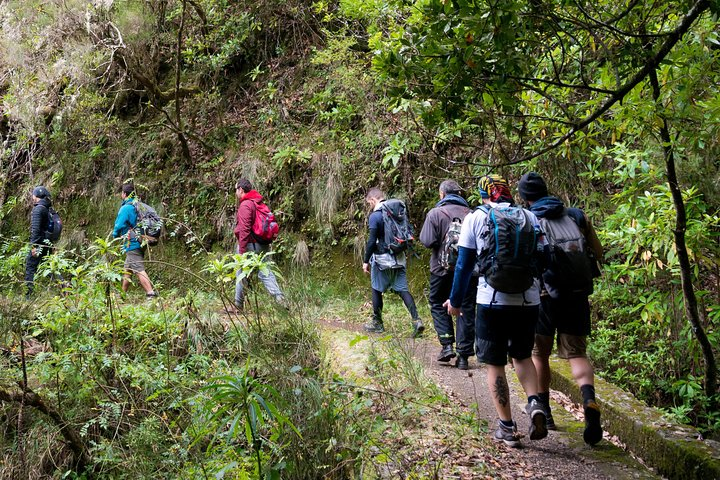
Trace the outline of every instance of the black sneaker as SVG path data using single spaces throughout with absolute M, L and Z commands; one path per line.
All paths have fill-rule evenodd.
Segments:
M 441 351 L 437 359 L 440 362 L 449 362 L 452 358 L 456 357 L 456 354 L 452 345 L 453 344 L 449 344 L 443 346 Z
M 385 331 L 384 326 L 382 321 L 372 320 L 372 321 L 364 325 L 364 330 L 370 333 L 382 333 Z
M 583 435 L 584 441 L 589 445 L 594 446 L 603 438 L 603 432 L 600 421 L 601 414 L 600 409 L 596 402 L 594 400 L 590 400 L 584 405 L 585 427 Z
M 425 327 L 421 319 L 415 319 L 413 322 L 413 338 L 417 338 L 421 336 L 425 329 Z
M 544 407 L 541 402 L 533 399 L 530 403 L 528 403 L 525 409 L 530 418 L 529 437 L 532 440 L 540 440 L 548 436 L 547 421 L 547 416 Z
M 510 447 L 517 448 L 521 446 L 520 437 L 517 431 L 517 426 L 514 421 L 512 427 L 505 426 L 500 420 L 498 426 L 493 436 L 496 441 L 501 441 Z
M 460 355 L 457 358 L 455 366 L 460 370 L 468 370 L 469 368 L 468 358 Z

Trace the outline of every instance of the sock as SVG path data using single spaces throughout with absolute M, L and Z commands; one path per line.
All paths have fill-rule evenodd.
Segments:
M 543 403 L 542 402 L 541 398 L 537 395 L 530 395 L 532 396 L 528 396 L 528 403 L 530 403 L 534 400 L 535 400 L 539 403 Z
M 583 404 L 586 405 L 590 401 L 595 401 L 595 392 L 594 385 L 587 384 L 580 387 L 580 388 L 583 399 Z
M 551 410 L 549 402 L 550 402 L 550 397 L 549 392 L 540 392 L 539 391 L 538 396 L 546 408 L 547 413 L 549 414 Z
M 514 425 L 512 420 L 503 420 L 501 419 L 500 421 L 503 426 L 510 428 L 512 428 Z

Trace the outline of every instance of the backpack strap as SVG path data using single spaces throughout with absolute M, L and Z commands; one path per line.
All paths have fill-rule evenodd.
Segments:
M 575 208 L 565 208 L 563 214 L 571 218 L 576 224 L 581 231 L 581 232 L 587 238 L 587 223 L 586 218 L 582 210 Z

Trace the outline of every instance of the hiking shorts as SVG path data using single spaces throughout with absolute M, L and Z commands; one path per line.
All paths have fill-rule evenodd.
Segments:
M 558 332 L 557 337 L 557 353 L 558 357 L 564 359 L 579 358 L 583 358 L 587 357 L 587 337 L 574 335 L 564 334 Z M 554 336 L 550 336 L 535 334 L 535 344 L 532 352 L 533 356 L 543 357 L 548 358 L 552 352 L 554 340 Z
M 542 297 L 536 333 L 536 344 L 533 354 L 537 356 L 550 356 L 555 337 L 557 334 L 557 353 L 560 358 L 569 358 L 586 357 L 587 339 L 591 329 L 590 310 L 588 299 L 586 295 L 573 295 L 554 299 L 546 295 Z
M 554 335 L 557 330 L 558 333 L 579 336 L 586 336 L 590 334 L 591 327 L 590 314 L 590 307 L 587 296 L 583 295 L 575 295 L 556 299 L 548 296 L 541 297 L 541 301 L 539 317 L 536 333 L 543 335 L 550 336 Z
M 538 316 L 538 306 L 492 306 L 477 304 L 475 329 L 476 333 L 476 349 L 478 362 L 496 366 L 503 366 L 507 364 L 508 354 L 511 358 L 521 360 L 531 358 L 535 337 L 535 332 Z
M 375 262 L 372 262 L 370 272 L 372 290 L 373 289 L 383 293 L 390 289 L 396 292 L 400 292 L 409 291 L 407 279 L 406 267 L 381 270 L 376 266 Z
M 134 249 L 126 252 L 126 257 L 124 267 L 127 271 L 132 272 L 139 273 L 145 271 L 144 264 L 144 258 L 143 254 L 142 249 Z

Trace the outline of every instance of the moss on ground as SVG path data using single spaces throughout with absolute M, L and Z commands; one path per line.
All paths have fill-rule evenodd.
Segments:
M 660 474 L 669 478 L 685 480 L 720 478 L 720 446 L 717 442 L 697 440 L 701 437 L 698 431 L 690 427 L 677 424 L 664 417 L 661 411 L 647 406 L 628 393 L 596 376 L 595 385 L 598 403 L 602 409 L 604 429 L 619 438 L 631 451 L 657 470 Z M 582 402 L 579 390 L 573 379 L 568 362 L 553 357 L 550 364 L 553 374 L 551 387 L 564 393 L 576 402 Z

